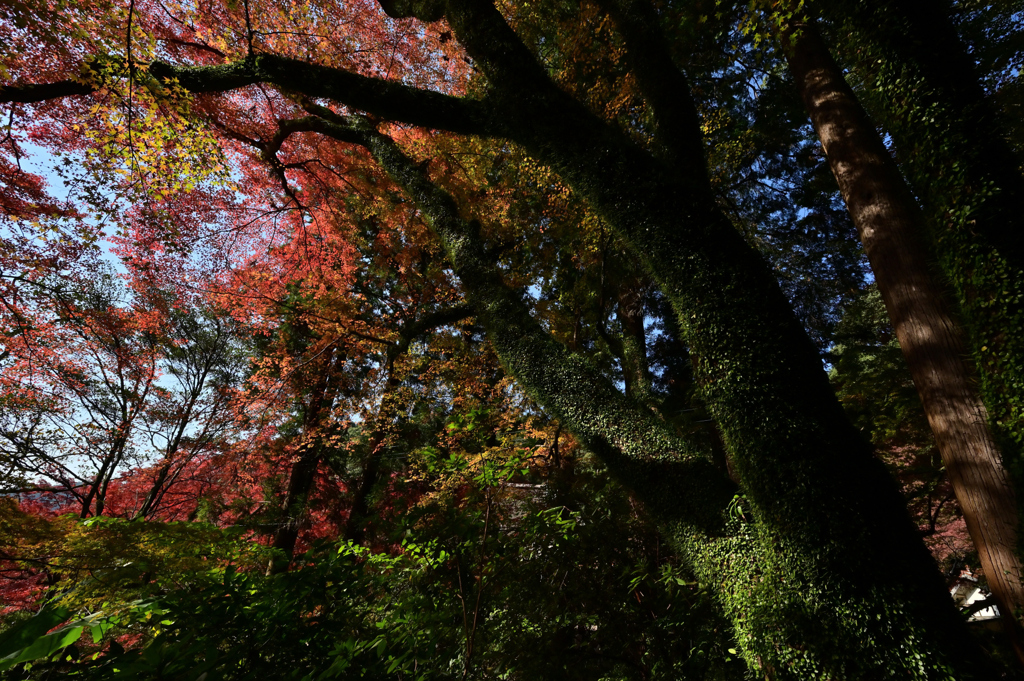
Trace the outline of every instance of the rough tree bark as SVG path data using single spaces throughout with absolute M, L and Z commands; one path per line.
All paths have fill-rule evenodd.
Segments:
M 473 225 L 460 218 L 454 203 L 416 173 L 420 170 L 387 141 L 371 137 L 366 143 L 378 161 L 424 208 L 441 238 L 504 363 L 588 448 L 602 455 L 611 467 L 664 522 L 675 544 L 706 582 L 723 590 L 765 594 L 760 590 L 769 580 L 774 590 L 781 585 L 771 574 L 781 566 L 762 565 L 752 574 L 743 565 L 754 556 L 773 558 L 787 565 L 786 558 L 775 553 L 780 536 L 774 531 L 750 533 L 750 528 L 725 528 L 715 515 L 728 494 L 729 484 L 704 454 L 687 453 L 687 445 L 674 439 L 643 407 L 617 394 L 604 378 L 558 346 L 533 322 L 517 294 L 504 287 L 495 268 L 485 266 L 486 254 Z M 753 636 L 767 636 L 774 648 L 788 639 L 797 646 L 816 645 L 808 628 L 781 632 L 800 607 L 792 601 L 772 601 L 764 611 L 748 600 L 738 605 L 724 598 L 726 611 L 737 620 L 737 632 L 743 642 L 764 653 Z M 804 666 L 806 650 L 792 656 L 776 649 L 773 658 L 761 657 L 759 664 L 778 678 L 799 678 L 813 668 Z M 931 616 L 944 619 L 919 625 L 918 633 L 931 638 L 944 629 L 957 630 L 954 614 L 940 586 Z M 843 678 L 857 675 L 857 659 L 827 660 L 821 654 L 813 656 Z M 885 605 L 853 597 L 844 607 L 870 611 Z M 842 645 L 834 629 L 820 640 L 825 645 Z M 925 562 L 925 571 L 916 570 L 914 579 L 928 579 L 935 570 Z M 886 628 L 909 612 L 890 613 Z M 766 629 L 752 629 L 745 618 L 757 619 Z M 815 621 L 815 626 L 832 628 L 826 617 Z M 693 485 L 699 481 L 714 484 L 698 490 Z M 819 595 L 836 604 L 837 594 Z M 836 566 L 830 566 L 831 579 L 837 577 Z M 969 666 L 959 676 L 970 678 Z M 788 574 L 790 580 L 802 581 L 798 575 Z M 861 622 L 862 613 L 851 616 Z
M 806 20 L 790 22 L 780 38 L 798 89 L 863 244 L 944 463 L 987 577 L 1017 652 L 1022 659 L 1020 627 L 1014 613 L 1024 605 L 1021 563 L 1015 551 L 1018 527 L 1017 506 L 1012 485 L 988 426 L 986 409 L 976 388 L 977 378 L 966 360 L 962 331 L 950 313 L 942 292 L 930 270 L 923 216 L 901 174 L 814 25 Z
M 834 28 L 836 45 L 864 87 L 860 99 L 875 120 L 891 137 L 897 160 L 925 212 L 928 245 L 953 293 L 972 358 L 979 370 L 979 389 L 988 410 L 989 422 L 1015 485 L 1019 515 L 1024 512 L 1024 335 L 1016 331 L 1024 326 L 1024 161 L 1007 142 L 1003 118 L 982 86 L 975 58 L 957 32 L 951 0 L 853 0 L 822 2 L 815 6 Z M 957 3 L 959 12 L 968 13 L 971 4 Z
M 447 5 L 447 21 L 493 87 L 486 99 L 461 106 L 451 99 L 442 100 L 454 128 L 511 138 L 558 171 L 626 242 L 662 289 L 685 327 L 705 402 L 718 424 L 758 523 L 728 531 L 723 514 L 731 485 L 706 456 L 687 449 L 651 414 L 623 396 L 586 362 L 568 353 L 535 324 L 519 299 L 504 292 L 496 267 L 486 261 L 472 223 L 463 222 L 453 201 L 425 186 L 386 143 L 368 133 L 341 133 L 339 138 L 365 145 L 431 219 L 507 368 L 662 519 L 678 550 L 689 559 L 701 581 L 717 593 L 749 662 L 785 679 L 825 672 L 839 678 L 887 675 L 898 669 L 921 679 L 948 668 L 959 678 L 972 678 L 981 667 L 931 560 L 910 523 L 897 487 L 844 416 L 821 368 L 819 357 L 761 257 L 747 244 L 709 197 L 703 157 L 672 165 L 653 157 L 557 87 L 490 3 L 470 0 Z M 369 111 L 376 108 L 362 81 L 332 81 L 330 69 L 260 55 L 246 64 L 183 69 L 161 64 L 154 70 L 200 92 L 228 89 L 262 81 L 345 102 L 350 92 Z M 414 124 L 441 125 L 428 97 L 418 100 L 393 84 L 375 92 L 392 116 Z M 665 126 L 678 126 L 679 138 L 700 133 L 686 124 L 695 117 L 664 116 Z M 637 52 L 657 46 L 652 40 L 627 41 Z M 643 62 L 672 73 L 672 62 L 652 58 Z
M 947 0 L 844 0 L 821 3 L 819 11 L 842 27 L 853 29 L 847 40 L 863 55 L 854 62 L 875 78 L 878 89 L 877 97 L 883 124 L 902 118 L 911 125 L 893 125 L 890 130 L 902 162 L 908 164 L 935 163 L 937 147 L 944 147 L 943 156 L 956 158 L 961 184 L 975 197 L 971 230 L 994 246 L 1016 269 L 1024 269 L 1024 176 L 1021 172 L 1021 161 L 1006 141 L 1001 117 L 981 86 L 977 67 L 952 20 L 952 3 Z M 937 180 L 932 188 L 923 183 L 915 187 L 926 202 L 939 201 L 932 193 L 944 185 L 941 175 L 952 170 L 934 166 L 922 171 L 919 177 Z M 908 89 L 904 90 L 895 78 L 905 78 Z M 862 63 L 863 59 L 873 59 L 873 67 Z M 916 118 L 927 113 L 928 121 Z

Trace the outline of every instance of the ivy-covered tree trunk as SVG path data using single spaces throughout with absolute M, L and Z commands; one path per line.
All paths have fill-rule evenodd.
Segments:
M 938 447 L 987 577 L 1017 651 L 1021 655 L 1019 626 L 1014 614 L 1024 603 L 1021 563 L 1015 551 L 1018 527 L 1017 507 L 1013 487 L 989 428 L 986 409 L 977 391 L 975 374 L 966 361 L 961 329 L 949 312 L 942 292 L 930 271 L 923 217 L 902 176 L 813 24 L 794 20 L 782 33 L 781 40 L 795 81 L 862 242 Z
M 776 678 L 936 678 L 951 669 L 956 679 L 984 675 L 929 555 L 911 525 L 897 487 L 846 418 L 830 388 L 816 352 L 762 259 L 740 236 L 710 198 L 703 158 L 693 156 L 699 134 L 688 97 L 652 90 L 648 104 L 679 111 L 660 118 L 685 164 L 659 161 L 556 87 L 489 2 L 450 2 L 443 12 L 463 45 L 491 83 L 487 105 L 502 114 L 494 119 L 497 134 L 513 139 L 561 174 L 627 243 L 661 287 L 684 326 L 704 398 L 723 435 L 756 522 L 749 524 L 726 517 L 729 484 L 705 454 L 691 451 L 650 414 L 617 391 L 601 374 L 554 342 L 530 316 L 520 297 L 503 286 L 498 268 L 488 260 L 475 225 L 462 219 L 452 199 L 426 181 L 417 166 L 380 135 L 365 131 L 355 135 L 429 217 L 506 368 L 649 505 L 703 583 L 716 592 L 748 661 Z M 683 80 L 671 62 L 646 51 L 659 48 L 648 5 L 630 4 L 618 13 L 630 47 L 644 66 Z M 637 81 L 657 84 L 660 75 L 646 70 Z M 415 7 L 423 18 L 438 18 L 435 7 Z
M 640 405 L 621 394 L 600 373 L 553 341 L 530 316 L 520 296 L 503 285 L 498 268 L 488 259 L 476 226 L 460 217 L 454 201 L 423 177 L 421 169 L 388 139 L 366 131 L 363 142 L 392 177 L 407 190 L 431 221 L 504 364 L 527 388 L 615 472 L 661 518 L 670 537 L 705 584 L 715 589 L 750 663 L 777 678 L 885 678 L 889 677 L 932 678 L 952 666 L 957 678 L 970 678 L 979 668 L 935 569 L 910 525 L 894 485 L 842 415 L 831 393 L 817 392 L 818 405 L 801 404 L 805 413 L 785 423 L 765 417 L 755 437 L 752 422 L 727 425 L 733 451 L 744 457 L 743 486 L 759 520 L 751 525 L 725 515 L 729 484 L 707 454 L 692 450 Z M 717 381 L 745 383 L 745 408 L 780 413 L 805 397 L 780 391 L 777 377 L 757 386 L 759 375 L 778 366 L 740 365 L 744 355 L 733 346 L 728 356 L 736 373 L 719 373 Z M 796 365 L 802 359 L 822 372 L 808 341 L 785 349 L 774 334 L 749 334 L 742 345 L 747 353 L 772 352 L 777 360 Z M 766 449 L 776 466 L 793 476 L 787 482 L 755 458 Z M 781 516 L 787 503 L 815 517 Z M 762 496 L 767 487 L 789 499 L 775 499 L 774 509 Z M 728 291 L 731 305 L 751 304 L 734 288 Z M 740 415 L 741 405 L 717 404 L 718 410 Z M 806 445 L 819 446 L 827 455 L 817 456 Z M 757 295 L 753 303 L 764 308 L 764 299 Z M 789 320 L 772 320 L 777 328 Z
M 666 92 L 660 84 L 684 81 L 662 44 L 648 3 L 621 2 L 615 12 L 645 97 L 678 159 L 672 166 L 657 160 L 555 88 L 489 2 L 449 2 L 446 15 L 458 38 L 494 87 L 491 92 L 506 134 L 559 172 L 630 246 L 674 306 L 695 357 L 702 395 L 722 431 L 744 492 L 756 515 L 757 550 L 763 552 L 756 567 L 727 552 L 719 555 L 690 529 L 676 532 L 676 541 L 706 583 L 715 584 L 750 661 L 774 670 L 779 677 L 808 675 L 814 669 L 840 677 L 888 675 L 901 667 L 924 678 L 934 674 L 962 631 L 935 568 L 908 520 L 896 487 L 844 416 L 826 380 L 816 352 L 760 256 L 749 247 L 710 198 L 703 159 L 692 150 L 700 148 L 696 116 L 686 91 Z M 680 491 L 635 486 L 639 494 L 667 519 L 685 517 Z M 559 389 L 554 383 L 530 379 L 520 357 L 503 356 L 513 373 L 543 398 Z M 906 656 L 892 654 L 899 648 L 920 650 L 924 662 L 911 671 Z M 581 404 L 557 408 L 559 415 L 583 411 Z

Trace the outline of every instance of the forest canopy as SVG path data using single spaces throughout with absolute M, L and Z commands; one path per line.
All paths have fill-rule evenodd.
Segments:
M 1018 528 L 1024 464 L 1024 3 L 908 0 L 581 0 L 208 0 L 9 0 L 0 7 L 0 338 L 0 674 L 13 679 L 456 679 L 1011 679 L 1024 675 L 1024 574 Z M 949 595 L 967 585 L 988 598 L 963 605 Z

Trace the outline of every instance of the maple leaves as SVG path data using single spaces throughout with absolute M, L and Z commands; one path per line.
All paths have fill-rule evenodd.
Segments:
M 451 275 L 436 263 L 439 249 L 417 213 L 424 208 L 404 200 L 395 181 L 416 197 L 451 202 L 418 171 L 426 169 L 484 220 L 483 240 L 495 242 L 496 253 L 512 249 L 506 276 L 485 273 L 491 262 L 458 271 L 471 295 L 482 281 L 494 290 L 478 300 L 499 308 L 512 287 L 532 285 L 535 276 L 522 266 L 526 250 L 509 248 L 517 239 L 536 238 L 530 222 L 586 227 L 588 251 L 578 257 L 581 269 L 593 267 L 595 242 L 609 243 L 594 217 L 574 204 L 564 184 L 538 163 L 518 173 L 534 184 L 535 207 L 522 209 L 518 190 L 490 179 L 487 170 L 512 163 L 497 153 L 497 163 L 473 158 L 493 154 L 488 147 L 391 127 L 387 132 L 428 165 L 419 168 L 368 119 L 344 116 L 354 107 L 370 107 L 382 114 L 460 129 L 487 129 L 495 106 L 451 96 L 465 91 L 466 68 L 445 25 L 423 31 L 362 5 L 278 6 L 253 2 L 208 6 L 134 4 L 127 44 L 110 52 L 130 60 L 126 67 L 114 60 L 104 76 L 96 79 L 90 127 L 83 143 L 90 172 L 100 185 L 119 188 L 133 208 L 117 218 L 124 230 L 119 243 L 137 289 L 166 285 L 208 292 L 231 316 L 279 342 L 266 344 L 240 407 L 257 444 L 268 445 L 303 411 L 313 411 L 307 386 L 335 371 L 317 358 L 344 357 L 344 372 L 371 378 L 366 384 L 335 389 L 327 412 L 353 413 L 360 398 L 373 404 L 372 378 L 394 372 L 390 350 L 396 333 L 460 297 Z M 209 138 L 190 122 L 205 118 L 234 163 L 233 183 L 246 197 L 230 197 L 216 187 L 201 187 L 194 166 L 210 165 Z M 476 223 L 459 224 L 450 205 L 427 214 L 449 248 L 448 259 L 459 266 L 461 254 L 483 252 L 484 241 L 456 253 L 460 229 L 475 229 Z M 152 83 L 171 88 L 174 79 L 194 92 L 230 88 L 233 94 L 174 103 Z M 572 349 L 584 348 L 578 326 L 593 314 L 590 301 L 573 302 Z M 300 461 L 319 428 L 319 417 L 284 452 Z M 626 88 L 612 114 L 629 118 L 629 83 L 601 86 L 593 97 L 604 99 L 609 88 Z M 351 18 L 333 27 L 331 44 L 323 44 L 322 24 L 333 13 Z M 289 347 L 287 327 L 307 329 L 308 347 Z M 386 178 L 355 145 L 370 146 L 395 180 Z M 158 59 L 185 56 L 199 68 L 178 68 Z M 309 97 L 340 97 L 332 110 Z M 560 240 L 542 237 L 552 259 Z M 602 40 L 612 40 L 606 20 L 598 21 Z M 487 56 L 491 71 L 502 73 L 502 63 Z M 362 245 L 359 230 L 378 231 Z M 565 82 L 586 81 L 570 72 Z M 570 54 L 564 62 L 570 67 L 579 60 Z M 582 49 L 587 39 L 568 41 Z M 542 82 L 531 72 L 527 82 Z
M 376 134 L 369 122 L 338 118 L 347 112 L 252 84 L 228 98 L 197 97 L 183 104 L 155 98 L 140 69 L 139 81 L 124 83 L 125 72 L 113 68 L 99 84 L 83 148 L 95 186 L 115 187 L 130 210 L 115 217 L 123 232 L 116 238 L 133 294 L 143 301 L 152 290 L 168 290 L 186 306 L 213 299 L 222 311 L 257 334 L 259 347 L 243 388 L 233 393 L 237 427 L 247 435 L 223 449 L 211 439 L 213 459 L 185 425 L 191 412 L 202 425 L 209 418 L 163 389 L 153 382 L 146 429 L 161 442 L 161 458 L 122 477 L 107 476 L 103 510 L 155 517 L 203 516 L 225 522 L 271 526 L 276 546 L 289 554 L 315 536 L 338 534 L 380 540 L 381 522 L 367 519 L 400 513 L 423 491 L 422 482 L 403 483 L 391 470 L 422 466 L 441 496 L 529 469 L 552 457 L 562 461 L 574 447 L 498 369 L 495 356 L 472 337 L 480 330 L 452 330 L 471 310 L 462 305 L 462 293 L 417 206 L 357 146 Z M 410 84 L 460 94 L 467 66 L 449 32 L 414 29 L 415 42 L 379 13 L 366 13 L 353 26 L 359 41 L 345 42 L 345 23 L 326 51 L 311 22 L 320 17 L 295 4 L 286 18 L 257 3 L 213 7 L 198 20 L 197 8 L 168 5 L 173 22 L 163 26 L 139 3 L 138 31 L 161 25 L 135 52 L 142 60 L 160 51 L 208 65 L 258 52 L 254 76 L 236 62 L 244 84 L 316 53 L 316 63 L 402 84 L 388 93 L 398 110 L 421 100 L 446 107 L 473 127 L 475 113 L 462 102 L 411 92 Z M 530 286 L 533 277 L 517 261 L 530 256 L 514 242 L 534 236 L 527 223 L 537 214 L 554 225 L 559 214 L 576 211 L 564 186 L 547 198 L 557 179 L 537 163 L 523 173 L 534 183 L 536 208 L 523 209 L 512 182 L 489 182 L 488 173 L 516 175 L 515 163 L 484 145 L 394 127 L 389 132 L 486 222 L 486 236 L 509 261 L 508 280 L 514 286 Z M 244 193 L 233 197 L 189 168 L 213 157 L 202 134 L 190 136 L 192 117 L 206 117 L 233 167 L 230 184 Z M 333 124 L 351 124 L 338 141 L 301 128 L 310 112 Z M 230 480 L 203 478 L 211 460 L 219 460 Z M 151 73 L 177 76 L 190 86 L 192 74 L 156 64 Z M 181 312 L 154 299 L 166 327 Z M 377 83 L 349 79 L 357 91 Z M 276 32 L 264 31 L 268 16 L 274 16 Z M 411 446 L 406 465 L 394 457 Z M 201 399 L 211 404 L 220 399 L 214 390 Z M 173 367 L 173 343 L 162 368 Z M 455 466 L 436 468 L 439 455 Z

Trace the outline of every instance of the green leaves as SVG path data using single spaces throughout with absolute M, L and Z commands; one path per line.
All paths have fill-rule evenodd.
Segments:
M 22 652 L 28 650 L 36 641 L 45 636 L 50 629 L 68 618 L 70 612 L 65 608 L 58 608 L 54 609 L 44 608 L 35 615 L 5 632 L 0 638 L 0 668 L 7 669 L 21 656 Z
M 54 608 L 44 607 L 35 615 L 0 635 L 0 671 L 4 671 L 19 664 L 47 659 L 78 641 L 85 632 L 89 632 L 94 643 L 99 643 L 103 636 L 119 622 L 116 618 L 106 617 L 100 612 L 71 622 L 51 632 L 49 630 L 69 617 L 71 611 L 62 607 Z

